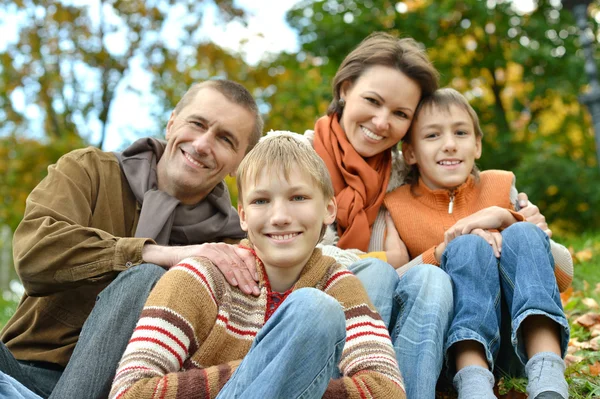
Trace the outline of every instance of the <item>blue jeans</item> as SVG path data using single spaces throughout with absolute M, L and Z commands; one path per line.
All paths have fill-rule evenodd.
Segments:
M 248 353 L 230 379 L 224 386 L 216 398 L 255 398 L 259 399 L 274 398 L 322 398 L 331 378 L 339 375 L 338 366 L 346 339 L 345 315 L 341 306 L 334 298 L 315 288 L 303 288 L 292 292 L 271 317 L 258 333 Z
M 524 319 L 533 315 L 544 315 L 556 322 L 561 328 L 561 346 L 564 357 L 568 343 L 569 333 L 568 323 L 563 311 L 554 274 L 554 261 L 549 249 L 549 240 L 546 234 L 535 225 L 525 222 L 520 222 L 512 225 L 502 232 L 502 248 L 500 260 L 494 256 L 491 246 L 479 236 L 469 235 L 460 236 L 450 242 L 442 257 L 442 267 L 452 278 L 454 289 L 454 318 L 451 325 L 446 344 L 446 351 L 457 342 L 471 340 L 479 342 L 484 346 L 488 363 L 493 371 L 500 345 L 501 309 L 501 300 L 505 301 L 509 313 L 511 330 L 510 339 L 513 349 L 521 363 L 525 364 L 528 359 L 520 326 Z
M 47 398 L 50 394 L 62 374 L 62 370 L 58 367 L 51 367 L 51 364 L 46 365 L 40 362 L 20 361 L 16 359 L 5 345 L 0 342 L 0 370 L 3 374 L 5 389 L 9 385 L 13 385 L 12 382 L 17 381 L 20 387 L 26 388 L 39 397 Z M 0 390 L 0 398 L 12 396 L 2 396 L 1 393 L 5 391 Z M 25 394 L 21 393 L 22 397 Z
M 128 269 L 120 273 L 98 296 L 95 306 L 84 324 L 76 346 L 68 364 L 62 376 L 55 387 L 50 398 L 107 398 L 119 362 L 135 327 L 144 304 L 151 290 L 159 279 L 165 272 L 164 268 L 151 264 L 143 264 Z
M 371 300 L 379 312 L 389 329 L 399 365 L 405 384 L 408 399 L 421 398 L 434 398 L 436 385 L 443 364 L 444 340 L 452 318 L 452 305 L 453 301 L 451 281 L 448 275 L 436 266 L 424 264 L 413 267 L 400 278 L 389 264 L 376 259 L 365 259 L 349 267 L 364 285 Z
M 31 391 L 26 387 L 22 384 L 10 376 L 0 371 L 0 398 L 13 399 L 42 399 L 41 397 Z

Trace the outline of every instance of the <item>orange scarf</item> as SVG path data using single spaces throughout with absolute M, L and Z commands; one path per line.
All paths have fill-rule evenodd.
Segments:
M 391 150 L 387 150 L 379 154 L 365 159 L 358 154 L 347 138 L 346 134 L 338 122 L 338 115 L 320 117 L 315 126 L 314 148 L 326 164 L 332 179 L 338 208 L 337 213 L 337 227 L 340 238 L 337 246 L 344 249 L 357 249 L 367 252 L 373 224 L 384 199 L 391 172 Z

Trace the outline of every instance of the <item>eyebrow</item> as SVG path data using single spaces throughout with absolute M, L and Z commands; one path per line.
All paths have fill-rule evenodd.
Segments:
M 464 126 L 468 127 L 472 127 L 472 124 L 466 121 L 459 121 L 452 124 L 451 127 L 455 128 L 456 127 Z M 425 125 L 421 127 L 421 130 L 429 128 L 438 128 L 442 127 L 442 124 L 434 123 L 430 123 L 432 124 L 425 124 Z
M 256 190 L 251 190 L 247 193 L 250 195 L 250 194 L 255 195 L 267 195 L 271 193 L 271 191 L 267 189 L 254 189 Z M 305 185 L 294 185 L 296 186 L 291 186 L 287 191 L 291 193 L 299 191 L 301 191 L 309 189 L 309 186 Z
M 228 130 L 220 128 L 218 128 L 217 131 L 218 134 L 221 134 L 226 136 L 231 140 L 233 144 L 235 149 L 239 148 L 239 141 L 237 137 L 231 132 Z M 204 117 L 200 115 L 194 114 L 193 114 L 188 117 L 188 119 L 201 121 L 202 122 L 209 126 L 211 125 L 209 121 Z
M 377 98 L 380 102 L 384 103 L 386 102 L 384 98 L 376 92 L 372 91 L 367 91 L 362 94 L 369 94 Z M 400 106 L 396 109 L 401 110 L 407 111 L 414 112 L 413 108 Z

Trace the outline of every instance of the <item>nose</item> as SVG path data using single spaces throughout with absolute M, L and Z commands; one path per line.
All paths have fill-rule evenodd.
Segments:
M 377 113 L 373 118 L 373 123 L 376 128 L 380 131 L 385 131 L 389 129 L 389 113 L 388 111 L 384 109 L 380 109 Z
M 446 152 L 455 152 L 456 150 L 456 139 L 454 135 L 452 134 L 447 134 L 445 138 L 443 149 Z
M 199 154 L 207 155 L 211 153 L 214 146 L 215 137 L 212 131 L 208 130 L 196 137 L 192 143 L 194 150 Z
M 291 223 L 292 216 L 289 209 L 287 201 L 283 200 L 277 200 L 273 202 L 271 213 L 271 224 L 275 226 L 284 226 Z

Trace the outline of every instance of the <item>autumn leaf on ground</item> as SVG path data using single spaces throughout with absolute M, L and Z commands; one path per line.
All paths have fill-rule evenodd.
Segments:
M 593 253 L 592 249 L 588 248 L 587 248 L 580 251 L 576 252 L 574 256 L 578 262 L 586 262 L 591 261 L 592 257 L 593 257 Z
M 584 357 L 583 356 L 579 356 L 570 354 L 565 357 L 565 363 L 567 367 L 568 367 L 573 364 L 579 363 L 579 362 L 583 361 Z
M 584 298 L 583 300 L 582 298 L 582 303 L 590 309 L 597 309 L 600 307 L 596 300 L 592 298 Z
M 581 316 L 575 320 L 575 323 L 587 328 L 591 328 L 593 326 L 597 324 L 600 324 L 600 314 L 596 313 L 589 312 Z
M 599 376 L 600 374 L 600 362 L 597 361 L 592 365 L 589 366 L 589 374 L 592 376 Z
M 568 286 L 570 287 L 566 290 L 564 292 L 560 293 L 561 301 L 564 307 L 571 297 L 574 291 L 572 286 Z

